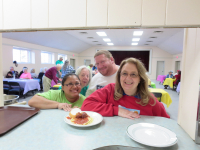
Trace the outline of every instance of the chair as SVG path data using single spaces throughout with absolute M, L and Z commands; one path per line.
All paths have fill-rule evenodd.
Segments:
M 162 93 L 152 92 L 154 95 L 159 101 L 160 103 L 161 101 Z
M 8 94 L 15 92 L 18 92 L 20 97 L 21 94 L 22 96 L 22 94 L 24 90 L 24 88 L 20 87 L 19 83 L 15 82 L 8 82 L 10 87 L 10 91 L 9 89 Z M 24 98 L 25 98 L 25 97 L 24 96 Z
M 58 90 L 58 87 L 50 87 L 50 90 Z
M 8 94 L 8 92 L 10 88 L 9 83 L 8 85 L 8 81 L 3 81 L 3 86 L 4 94 Z

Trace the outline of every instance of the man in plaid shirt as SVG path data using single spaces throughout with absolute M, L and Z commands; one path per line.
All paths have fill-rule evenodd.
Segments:
M 62 70 L 62 73 L 61 78 L 63 78 L 66 74 L 73 73 L 74 72 L 74 68 L 70 65 L 68 60 L 67 59 L 64 63 L 64 64 L 61 70 Z

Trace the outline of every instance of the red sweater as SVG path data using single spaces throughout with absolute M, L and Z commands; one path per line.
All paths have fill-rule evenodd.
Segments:
M 124 95 L 122 98 L 116 101 L 115 99 L 114 101 L 114 93 L 115 85 L 116 84 L 113 83 L 109 84 L 103 88 L 97 90 L 84 100 L 84 101 L 81 108 L 82 111 L 92 111 L 97 112 L 104 116 L 111 116 L 118 115 L 118 106 L 120 105 L 129 109 L 131 109 L 138 110 L 140 115 L 155 116 L 159 116 L 169 118 L 171 117 L 167 114 L 165 109 L 162 103 L 160 103 L 155 97 L 156 101 L 156 104 L 153 106 L 152 107 L 149 103 L 145 106 L 141 106 L 141 105 L 136 103 L 136 100 L 140 100 L 132 96 Z M 153 103 L 153 99 L 150 99 L 150 103 Z
M 57 83 L 59 79 L 60 78 L 56 77 L 57 71 L 56 67 L 51 67 L 53 68 L 48 69 L 45 74 L 45 76 L 49 78 L 50 80 L 54 80 L 55 83 L 57 84 Z

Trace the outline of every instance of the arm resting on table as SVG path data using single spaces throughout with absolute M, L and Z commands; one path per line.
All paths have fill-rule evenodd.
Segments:
M 29 103 L 28 101 L 29 106 L 41 109 L 53 109 L 53 108 L 57 109 L 59 104 L 59 103 L 55 101 L 49 100 L 41 96 L 36 95 L 32 97 L 29 101 Z

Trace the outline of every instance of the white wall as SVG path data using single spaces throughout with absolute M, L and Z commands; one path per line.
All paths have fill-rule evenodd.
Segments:
M 54 54 L 54 59 L 55 61 L 58 60 L 58 53 L 65 54 L 67 55 L 69 61 L 71 57 L 72 58 L 75 59 L 76 64 L 76 68 L 79 62 L 78 61 L 78 54 L 66 51 L 48 47 L 38 45 L 20 41 L 3 38 L 2 42 L 3 46 L 2 44 L 3 62 L 3 75 L 5 76 L 9 70 L 10 66 L 12 66 L 14 67 L 16 71 L 20 72 L 24 66 L 28 67 L 29 71 L 28 69 L 29 72 L 31 68 L 35 68 L 36 72 L 36 74 L 38 74 L 40 70 L 40 68 L 48 67 L 49 68 L 54 66 L 56 64 L 41 64 L 41 51 L 46 51 L 53 52 Z M 13 46 L 24 47 L 22 48 L 27 48 L 35 52 L 35 64 L 19 64 L 18 67 L 15 67 L 13 63 Z M 74 54 L 74 56 L 72 55 Z
M 177 71 L 176 69 L 175 71 L 175 63 L 176 61 L 180 61 L 180 70 L 182 70 L 182 53 L 180 54 L 173 55 L 172 64 L 172 70 L 175 74 Z M 177 57 L 178 57 L 178 58 L 177 59 Z
M 129 46 L 125 47 L 116 46 L 118 47 L 112 46 L 107 46 L 103 47 L 92 47 L 80 53 L 79 54 L 79 66 L 84 64 L 84 59 L 88 59 L 92 61 L 90 62 L 93 64 L 95 64 L 94 59 L 94 54 L 95 54 L 97 49 L 102 50 L 102 49 L 107 50 L 147 50 L 151 49 L 152 51 L 151 68 L 151 73 L 149 75 L 150 79 L 156 79 L 156 73 L 157 61 L 165 61 L 165 74 L 167 74 L 171 69 L 172 71 L 172 65 L 173 55 L 170 54 L 157 47 L 153 46 L 152 47 L 148 46 L 138 47 L 131 47 Z

